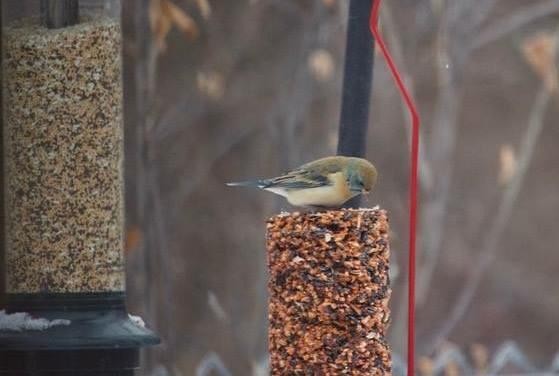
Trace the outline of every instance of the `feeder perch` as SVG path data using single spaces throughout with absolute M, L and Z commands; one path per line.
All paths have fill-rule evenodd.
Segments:
M 0 315 L 0 375 L 132 375 L 139 364 L 139 348 L 160 341 L 153 333 L 130 319 L 125 307 L 125 283 L 123 249 L 124 218 L 121 31 L 119 0 L 37 0 L 2 2 L 2 104 L 4 239 L 3 249 L 4 267 L 5 312 Z M 8 322 L 22 312 L 43 326 L 31 325 L 14 330 Z

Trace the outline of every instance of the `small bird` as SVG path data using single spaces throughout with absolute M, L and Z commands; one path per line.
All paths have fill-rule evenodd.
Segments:
M 283 175 L 274 178 L 250 181 L 227 183 L 228 186 L 239 186 L 256 187 L 285 197 L 289 203 L 295 206 L 333 208 L 340 207 L 348 200 L 363 193 L 369 193 L 375 185 L 377 178 L 377 171 L 373 164 L 362 158 L 338 156 L 332 156 L 319 159 L 305 164 Z

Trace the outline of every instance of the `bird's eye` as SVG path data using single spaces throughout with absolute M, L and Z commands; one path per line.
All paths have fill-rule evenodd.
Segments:
M 359 192 L 363 191 L 365 189 L 365 185 L 363 180 L 361 176 L 358 174 L 356 174 L 351 177 L 349 183 L 352 191 Z

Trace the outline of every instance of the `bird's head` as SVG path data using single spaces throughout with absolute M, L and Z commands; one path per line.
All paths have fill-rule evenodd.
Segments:
M 352 158 L 348 164 L 347 171 L 349 190 L 357 194 L 368 193 L 373 189 L 377 179 L 377 171 L 373 164 L 364 159 L 358 158 Z

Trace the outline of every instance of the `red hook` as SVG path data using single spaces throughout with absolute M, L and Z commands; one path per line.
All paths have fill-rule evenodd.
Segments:
M 412 124 L 411 151 L 409 186 L 409 244 L 408 301 L 408 339 L 407 372 L 408 376 L 414 375 L 415 349 L 415 282 L 416 248 L 417 216 L 418 202 L 418 166 L 419 136 L 420 118 L 416 105 L 407 89 L 397 68 L 378 30 L 378 21 L 380 5 L 382 0 L 373 0 L 373 6 L 371 11 L 369 23 L 371 32 L 381 51 L 411 116 Z

